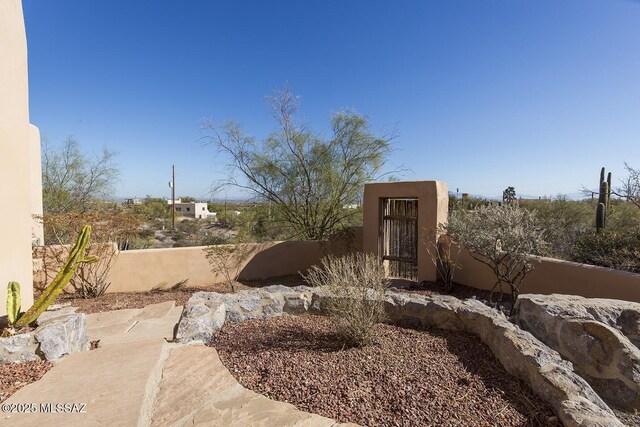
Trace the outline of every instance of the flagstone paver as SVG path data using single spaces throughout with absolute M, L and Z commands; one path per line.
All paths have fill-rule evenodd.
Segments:
M 51 426 L 197 426 L 310 426 L 327 427 L 340 425 L 331 419 L 297 410 L 292 404 L 274 401 L 241 386 L 222 364 L 215 349 L 200 344 L 184 345 L 170 342 L 182 309 L 170 302 L 151 305 L 141 309 L 127 309 L 88 315 L 88 335 L 91 340 L 100 340 L 96 350 L 72 354 L 59 362 L 39 381 L 25 386 L 6 401 L 9 406 L 28 404 L 36 413 L 2 413 L 0 425 L 31 426 L 37 424 Z M 51 404 L 51 412 L 42 412 L 48 408 L 47 404 Z M 82 409 L 80 413 L 67 411 Z M 69 404 L 66 408 L 57 404 Z

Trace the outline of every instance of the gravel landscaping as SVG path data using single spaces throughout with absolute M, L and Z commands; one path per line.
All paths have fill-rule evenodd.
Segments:
M 91 313 L 134 308 L 138 309 L 153 304 L 169 301 L 175 301 L 175 306 L 184 306 L 193 293 L 204 291 L 223 293 L 233 292 L 227 284 L 219 283 L 208 286 L 196 288 L 192 287 L 176 287 L 172 289 L 161 289 L 145 292 L 121 292 L 107 293 L 97 298 L 82 298 L 72 294 L 62 294 L 55 303 L 71 305 L 78 308 L 77 312 Z M 241 290 L 278 284 L 292 287 L 307 284 L 300 275 L 292 275 L 262 280 L 244 280 L 234 283 L 234 288 L 236 292 Z
M 319 316 L 285 316 L 225 325 L 216 335 L 211 343 L 218 351 L 222 361 L 242 385 L 273 399 L 292 403 L 300 409 L 346 422 L 372 426 L 457 425 L 493 426 L 560 425 L 550 407 L 535 396 L 522 384 L 507 373 L 495 359 L 488 348 L 472 335 L 436 329 L 413 330 L 382 324 L 377 326 L 377 341 L 375 345 L 360 349 L 346 348 L 333 333 L 331 319 Z
M 0 364 L 0 403 L 3 402 L 18 390 L 28 384 L 39 380 L 52 366 L 51 362 L 37 360 L 28 362 L 16 363 L 6 363 Z

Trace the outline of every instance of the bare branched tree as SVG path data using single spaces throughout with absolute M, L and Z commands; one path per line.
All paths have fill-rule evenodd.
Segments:
M 58 214 L 72 212 L 85 212 L 95 200 L 108 197 L 112 194 L 114 184 L 119 175 L 119 171 L 114 162 L 116 154 L 106 148 L 92 160 L 81 152 L 79 145 L 73 137 L 69 137 L 60 147 L 53 146 L 43 139 L 42 163 L 43 206 L 44 214 Z
M 262 200 L 271 204 L 281 219 L 292 228 L 297 238 L 320 240 L 340 228 L 349 217 L 358 213 L 344 207 L 359 202 L 365 183 L 378 177 L 391 150 L 390 143 L 394 135 L 373 135 L 366 118 L 351 111 L 341 112 L 334 115 L 331 123 L 332 137 L 325 141 L 315 134 L 304 124 L 298 124 L 296 117 L 298 110 L 298 99 L 286 87 L 268 99 L 272 114 L 279 128 L 260 144 L 251 136 L 247 135 L 239 125 L 232 121 L 218 127 L 212 120 L 202 125 L 208 133 L 207 139 L 217 147 L 218 151 L 227 155 L 231 175 L 222 184 L 248 190 Z
M 621 186 L 612 191 L 613 194 L 626 200 L 640 209 L 640 169 L 635 169 L 625 162 L 625 168 L 628 173 L 627 177 L 622 182 Z
M 520 283 L 534 267 L 534 262 L 539 262 L 536 256 L 545 255 L 549 248 L 544 236 L 544 231 L 537 220 L 534 212 L 523 209 L 517 203 L 501 204 L 494 204 L 480 207 L 472 211 L 462 210 L 452 211 L 446 229 L 449 236 L 457 243 L 468 249 L 473 258 L 489 267 L 494 273 L 496 281 L 491 291 L 490 300 L 491 304 L 496 288 L 500 290 L 501 300 L 503 283 L 507 285 L 511 293 L 512 309 L 519 294 Z

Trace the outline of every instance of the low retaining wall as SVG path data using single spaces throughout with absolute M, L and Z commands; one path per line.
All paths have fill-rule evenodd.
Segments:
M 463 300 L 444 295 L 423 296 L 387 291 L 383 302 L 390 323 L 436 327 L 451 330 L 465 331 L 476 335 L 491 351 L 507 372 L 528 384 L 534 393 L 551 405 L 562 423 L 568 427 L 623 427 L 611 410 L 593 390 L 586 381 L 574 372 L 572 364 L 562 359 L 560 355 L 533 336 L 507 320 L 503 314 L 474 299 Z M 174 338 L 181 343 L 209 343 L 216 332 L 222 328 L 225 322 L 240 322 L 286 315 L 327 314 L 327 306 L 335 296 L 326 290 L 304 286 L 290 288 L 276 285 L 262 288 L 245 290 L 230 294 L 221 294 L 214 292 L 195 292 L 184 308 Z
M 551 294 L 553 293 L 577 295 L 590 298 L 602 298 L 617 299 L 635 302 L 640 302 L 640 274 L 549 258 L 541 258 L 541 262 L 534 264 L 534 270 L 525 278 L 520 288 L 521 293 Z M 468 252 L 463 250 L 458 260 L 462 268 L 455 273 L 454 281 L 471 287 L 490 291 L 495 282 L 495 277 L 489 267 L 472 258 Z

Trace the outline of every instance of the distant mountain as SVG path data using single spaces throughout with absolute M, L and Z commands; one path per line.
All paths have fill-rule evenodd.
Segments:
M 538 195 L 522 194 L 516 193 L 518 198 L 534 200 L 542 198 L 551 198 L 555 199 L 558 195 L 557 194 L 549 195 Z M 489 196 L 478 194 L 469 194 L 470 197 L 480 199 L 487 200 L 491 200 L 502 201 L 502 195 L 498 196 Z M 586 198 L 581 192 L 574 192 L 576 193 L 562 194 L 570 200 L 582 200 Z M 455 198 L 456 194 L 457 193 L 449 191 L 449 196 Z M 458 197 L 461 198 L 462 197 L 462 193 L 458 193 Z

